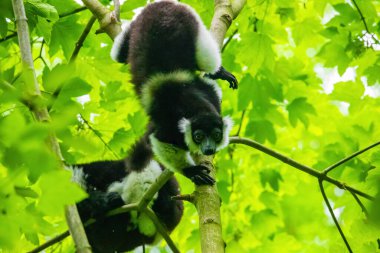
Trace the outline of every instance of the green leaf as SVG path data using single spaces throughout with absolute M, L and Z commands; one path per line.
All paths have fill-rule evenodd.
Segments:
M 0 15 L 0 38 L 4 38 L 7 34 L 8 30 L 8 23 L 7 23 L 5 18 L 2 18 Z
M 380 74 L 379 76 L 380 70 L 380 65 L 376 65 L 378 64 L 371 66 L 364 71 L 364 73 L 367 77 L 367 81 L 369 86 L 375 85 L 378 81 L 380 84 Z
M 135 139 L 132 130 L 130 130 L 126 131 L 125 129 L 121 128 L 120 128 L 113 134 L 112 138 L 109 142 L 109 144 L 110 148 L 114 151 L 119 151 L 122 153 L 126 151 L 126 147 L 128 147 L 129 148 L 134 141 Z
M 283 181 L 283 179 L 281 175 L 277 170 L 271 169 L 268 169 L 260 171 L 260 180 L 263 187 L 265 187 L 267 183 L 269 184 L 274 191 L 279 191 L 279 182 L 282 181 Z
M 239 110 L 243 110 L 247 108 L 252 100 L 253 100 L 252 95 L 252 93 L 253 95 L 255 90 L 253 85 L 254 81 L 253 77 L 250 75 L 248 74 L 243 77 L 239 84 L 238 95 L 238 108 Z
M 265 120 L 257 121 L 252 120 L 247 124 L 246 131 L 246 135 L 251 136 L 257 141 L 263 143 L 267 140 L 272 143 L 275 143 L 277 138 L 276 135 L 273 125 L 270 121 Z
M 63 170 L 57 170 L 45 174 L 41 176 L 38 182 L 38 185 L 41 189 L 41 193 L 39 201 L 37 207 L 41 210 L 47 214 L 52 215 L 63 215 L 65 205 L 70 205 L 84 198 L 86 195 L 83 190 L 80 189 L 80 187 L 71 181 L 71 172 Z
M 242 38 L 239 47 L 238 55 L 237 55 L 243 64 L 248 67 L 249 71 L 251 75 L 255 75 L 261 67 L 265 67 L 271 70 L 274 68 L 274 58 L 275 56 L 272 47 L 273 41 L 269 37 L 264 34 L 250 33 L 242 34 Z
M 289 113 L 289 120 L 293 127 L 297 126 L 298 121 L 301 121 L 305 126 L 307 128 L 309 124 L 308 114 L 311 114 L 316 115 L 316 112 L 313 106 L 307 102 L 307 98 L 303 97 L 302 97 L 294 99 L 287 107 L 286 107 Z
M 63 86 L 59 95 L 59 97 L 64 97 L 68 98 L 77 97 L 87 94 L 91 91 L 92 88 L 93 87 L 79 77 L 75 77 L 67 81 Z
M 15 186 L 15 190 L 16 194 L 17 194 L 22 197 L 37 198 L 38 198 L 39 195 L 32 189 L 29 187 L 25 187 Z
M 74 14 L 63 19 L 59 19 L 53 26 L 49 51 L 50 56 L 54 55 L 58 52 L 59 48 L 62 48 L 66 60 L 69 60 L 74 49 L 75 45 L 73 42 L 78 40 L 82 31 L 82 26 L 77 23 L 77 18 Z
M 135 135 L 135 136 L 139 136 L 145 133 L 145 127 L 148 121 L 147 115 L 142 111 L 138 111 L 132 115 L 128 115 L 128 121 L 131 125 L 131 129 L 132 129 Z
M 333 94 L 332 92 L 331 98 L 337 100 L 350 102 L 354 102 L 360 100 L 364 93 L 365 89 L 362 83 L 356 82 L 340 82 L 334 85 L 334 87 Z
M 218 192 L 222 200 L 222 202 L 228 204 L 230 199 L 231 193 L 228 189 L 229 185 L 230 186 L 228 182 L 224 181 L 218 181 L 217 184 Z
M 40 0 L 26 0 L 25 6 L 28 6 L 28 9 L 34 14 L 50 20 L 53 21 L 55 21 L 59 19 L 58 13 L 56 9 L 51 5 Z
M 278 8 L 276 11 L 277 14 L 280 15 L 281 23 L 284 24 L 289 20 L 295 20 L 295 12 L 294 8 Z
M 324 59 L 325 61 L 325 67 L 333 67 L 337 66 L 338 67 L 338 71 L 340 75 L 343 75 L 351 60 L 350 59 L 347 55 L 343 46 L 335 43 L 334 42 L 330 42 L 326 44 L 322 47 L 322 48 L 318 54 L 318 56 Z

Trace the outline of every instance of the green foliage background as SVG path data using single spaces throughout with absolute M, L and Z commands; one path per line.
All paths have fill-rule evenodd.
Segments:
M 223 65 L 238 77 L 240 84 L 238 91 L 229 90 L 226 83 L 220 83 L 223 89 L 223 113 L 231 115 L 235 122 L 233 134 L 254 139 L 306 165 L 320 170 L 380 139 L 380 45 L 378 40 L 380 32 L 380 2 L 376 0 L 355 0 L 365 18 L 368 32 L 353 1 L 335 0 L 250 0 L 228 31 L 227 38 L 236 33 L 223 52 Z M 50 131 L 54 130 L 59 140 L 65 160 L 72 164 L 98 160 L 122 158 L 136 139 L 143 133 L 147 119 L 138 102 L 129 81 L 128 67 L 113 62 L 109 56 L 112 41 L 106 34 L 95 34 L 98 24 L 94 25 L 74 63 L 69 64 L 72 52 L 91 15 L 88 10 L 66 15 L 81 6 L 73 0 L 26 0 L 25 4 L 31 36 L 36 73 L 44 95 L 43 101 L 50 109 L 52 122 L 48 124 L 36 123 L 28 108 L 21 102 L 25 95 L 22 90 L 30 80 L 21 70 L 20 52 L 15 35 L 16 28 L 10 0 L 1 0 L 0 8 L 0 252 L 25 252 L 67 229 L 63 214 L 63 206 L 84 198 L 85 194 L 70 181 L 70 173 L 58 169 L 57 161 L 45 145 L 44 140 Z M 346 252 L 345 247 L 323 201 L 316 179 L 251 148 L 233 145 L 216 156 L 218 188 L 223 202 L 222 206 L 223 234 L 229 252 Z M 371 215 L 368 220 L 350 193 L 325 183 L 328 196 L 354 252 L 380 252 L 377 240 L 380 236 L 379 222 L 380 218 L 379 198 L 372 203 L 363 200 Z M 375 148 L 330 173 L 335 178 L 374 196 L 379 196 L 380 174 L 380 150 Z M 171 236 L 183 252 L 200 252 L 197 214 L 193 206 L 186 204 L 185 215 L 180 225 Z M 196 9 L 206 24 L 210 24 L 213 13 L 213 1 L 189 1 L 184 1 Z M 133 17 L 135 8 L 144 6 L 145 1 L 129 0 L 122 5 L 121 16 L 125 20 Z M 46 251 L 75 252 L 70 238 Z M 188 180 L 178 175 L 183 193 L 190 193 L 194 189 Z M 155 251 L 167 252 L 163 242 Z M 8 84 L 14 86 L 16 91 L 7 89 Z

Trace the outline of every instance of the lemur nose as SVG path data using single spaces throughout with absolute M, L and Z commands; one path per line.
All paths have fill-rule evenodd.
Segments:
M 215 150 L 211 148 L 207 148 L 209 149 L 205 149 L 203 153 L 205 154 L 203 155 L 211 155 L 215 153 Z

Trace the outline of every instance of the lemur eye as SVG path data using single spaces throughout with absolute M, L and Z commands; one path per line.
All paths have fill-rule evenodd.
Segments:
M 213 137 L 216 142 L 222 141 L 221 140 L 223 136 L 222 137 L 222 133 L 219 129 L 215 129 L 213 132 Z
M 205 135 L 204 135 L 203 131 L 199 130 L 196 130 L 193 135 L 194 140 L 196 143 L 200 143 L 203 139 Z

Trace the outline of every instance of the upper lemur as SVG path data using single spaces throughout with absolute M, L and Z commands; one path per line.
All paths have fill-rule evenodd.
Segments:
M 115 209 L 124 205 L 138 202 L 151 185 L 161 173 L 162 169 L 158 163 L 154 160 L 150 144 L 148 142 L 148 135 L 146 135 L 133 147 L 130 155 L 125 159 L 117 161 L 110 161 L 94 162 L 87 164 L 83 164 L 74 166 L 74 178 L 86 191 L 90 196 L 77 204 L 79 214 L 84 223 L 91 218 L 95 218 L 96 222 L 84 227 L 89 241 L 94 253 L 111 253 L 128 251 L 145 244 L 157 243 L 159 238 L 158 233 L 153 223 L 145 214 L 130 212 L 122 213 L 107 217 L 104 215 L 109 211 Z M 182 201 L 176 200 L 170 198 L 180 194 L 178 182 L 173 176 L 157 193 L 152 202 L 152 209 L 160 221 L 170 233 L 178 224 L 183 214 L 183 205 Z
M 138 94 L 140 94 L 143 83 L 157 73 L 168 73 L 179 70 L 185 70 L 193 73 L 198 70 L 208 73 L 210 78 L 227 80 L 233 89 L 237 89 L 237 81 L 235 77 L 221 66 L 221 58 L 218 45 L 203 23 L 198 14 L 190 7 L 184 4 L 171 1 L 161 1 L 147 5 L 142 11 L 115 39 L 111 54 L 112 58 L 119 62 L 130 64 L 130 69 L 132 76 L 132 81 Z
M 145 109 L 149 115 L 154 129 L 151 139 L 152 148 L 159 160 L 166 168 L 180 172 L 197 184 L 214 184 L 214 179 L 208 175 L 208 170 L 205 166 L 197 165 L 190 156 L 190 152 L 197 152 L 207 155 L 211 155 L 228 144 L 228 136 L 231 126 L 231 121 L 228 117 L 223 119 L 220 112 L 221 92 L 216 83 L 207 78 L 201 78 L 196 73 L 196 69 L 210 73 L 209 77 L 229 80 L 231 88 L 237 88 L 237 82 L 234 76 L 221 67 L 221 60 L 218 46 L 194 10 L 186 5 L 170 1 L 162 1 L 150 4 L 144 8 L 134 21 L 116 38 L 111 54 L 113 58 L 120 62 L 129 63 L 133 82 L 136 90 L 141 99 Z

